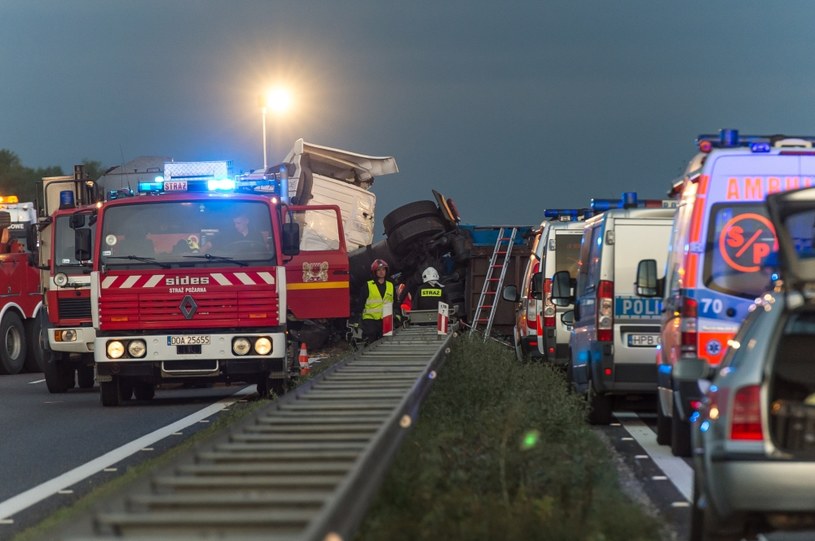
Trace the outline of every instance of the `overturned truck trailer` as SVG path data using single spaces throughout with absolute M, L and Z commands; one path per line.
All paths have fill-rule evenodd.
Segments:
M 479 226 L 463 224 L 453 201 L 434 190 L 435 201 L 427 200 L 415 201 L 399 207 L 384 217 L 383 222 L 386 239 L 350 253 L 351 292 L 353 296 L 370 277 L 370 266 L 374 259 L 381 258 L 389 262 L 395 278 L 410 291 L 421 283 L 421 274 L 426 267 L 432 266 L 438 270 L 451 305 L 457 306 L 457 316 L 471 324 L 488 271 L 489 262 L 493 253 L 498 234 L 502 227 L 518 229 L 507 266 L 504 283 L 520 283 L 531 250 L 526 240 L 530 237 L 532 226 Z M 495 335 L 511 337 L 515 321 L 514 305 L 495 297 L 495 315 L 492 328 Z

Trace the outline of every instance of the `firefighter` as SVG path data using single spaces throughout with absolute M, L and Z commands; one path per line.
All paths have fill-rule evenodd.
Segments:
M 411 309 L 416 310 L 437 310 L 439 302 L 449 303 L 443 286 L 439 281 L 440 277 L 438 271 L 433 267 L 427 267 L 422 274 L 422 278 L 423 282 L 411 295 L 412 302 Z
M 391 303 L 393 310 L 393 314 L 395 325 L 401 322 L 395 284 L 387 277 L 389 268 L 387 262 L 381 259 L 377 259 L 370 265 L 373 278 L 365 283 L 357 296 L 356 306 L 353 311 L 352 326 L 361 325 L 363 339 L 368 343 L 375 341 L 382 337 L 383 315 L 383 307 L 385 303 Z

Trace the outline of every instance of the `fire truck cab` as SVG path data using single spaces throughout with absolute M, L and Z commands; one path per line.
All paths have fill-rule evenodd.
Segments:
M 94 356 L 102 404 L 111 407 L 131 398 L 152 399 L 158 384 L 174 382 L 186 383 L 237 382 L 256 384 L 261 397 L 283 390 L 290 373 L 287 351 L 287 321 L 288 305 L 286 265 L 299 255 L 303 229 L 296 217 L 304 209 L 279 203 L 274 179 L 240 181 L 203 174 L 139 183 L 139 195 L 102 202 L 86 219 L 74 219 L 76 257 L 90 266 L 91 310 L 95 331 Z M 328 263 L 324 268 L 302 268 L 301 273 L 324 287 L 309 290 L 315 298 L 336 281 L 347 283 L 347 269 L 337 275 Z M 326 206 L 323 210 L 339 215 L 337 207 Z

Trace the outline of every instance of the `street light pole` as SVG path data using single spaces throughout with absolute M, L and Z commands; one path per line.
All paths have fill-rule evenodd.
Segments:
M 266 112 L 267 108 L 265 102 L 261 108 L 262 114 L 262 133 L 263 155 L 263 164 L 264 172 L 268 168 L 267 160 L 267 145 L 266 122 Z

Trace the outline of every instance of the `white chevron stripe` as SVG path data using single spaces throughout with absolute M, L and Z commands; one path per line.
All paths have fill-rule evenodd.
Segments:
M 245 273 L 235 273 L 235 276 L 245 285 L 255 285 L 255 281 L 249 276 Z
M 263 280 L 266 284 L 273 285 L 275 284 L 275 279 L 273 275 L 271 273 L 267 272 L 259 272 L 258 274 Z
M 118 277 L 112 276 L 106 276 L 102 282 L 102 288 L 108 288 L 112 286 L 115 282 L 117 278 Z
M 232 285 L 230 280 L 227 278 L 221 273 L 213 273 L 211 276 L 219 285 L 226 286 Z
M 159 275 L 155 275 L 153 276 L 145 283 L 144 287 L 154 287 L 163 279 L 165 275 L 161 274 Z
M 129 288 L 133 287 L 136 283 L 141 277 L 140 275 L 133 275 L 128 277 L 122 285 L 121 287 L 122 289 Z

